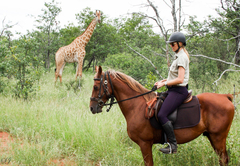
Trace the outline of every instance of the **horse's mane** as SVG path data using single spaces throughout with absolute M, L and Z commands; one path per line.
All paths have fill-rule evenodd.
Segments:
M 113 77 L 118 79 L 125 83 L 133 90 L 142 94 L 148 92 L 149 90 L 144 87 L 137 81 L 130 76 L 127 75 L 121 72 L 112 70 L 108 70 L 108 71 Z M 154 98 L 155 96 L 156 98 L 156 94 L 153 92 L 143 96 L 144 97 L 146 101 L 148 101 Z

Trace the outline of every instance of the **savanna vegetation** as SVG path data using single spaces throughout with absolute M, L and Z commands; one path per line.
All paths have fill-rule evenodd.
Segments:
M 78 26 L 70 24 L 60 28 L 60 21 L 55 18 L 61 11 L 59 4 L 54 1 L 44 4 L 43 13 L 36 18 L 36 29 L 25 34 L 20 34 L 20 38 L 14 38 L 11 28 L 14 24 L 5 24 L 0 33 L 0 130 L 10 133 L 14 141 L 9 146 L 8 150 L 0 152 L 3 158 L 11 157 L 10 165 L 56 165 L 56 160 L 69 165 L 144 165 L 139 147 L 129 139 L 126 130 L 126 122 L 118 106 L 114 105 L 110 112 L 92 115 L 89 109 L 89 105 L 93 82 L 94 70 L 94 65 L 101 65 L 105 70 L 109 68 L 121 71 L 131 76 L 150 90 L 156 80 L 166 78 L 168 71 L 168 64 L 174 57 L 174 53 L 169 50 L 166 45 L 166 36 L 153 32 L 153 26 L 149 22 L 149 18 L 143 13 L 134 13 L 127 17 L 116 18 L 112 20 L 103 14 L 101 22 L 97 26 L 86 48 L 86 54 L 83 67 L 83 75 L 80 88 L 75 80 L 75 74 L 76 64 L 66 64 L 63 73 L 63 84 L 54 84 L 54 71 L 55 67 L 54 56 L 59 47 L 69 44 L 84 31 L 94 17 L 94 12 L 88 7 L 76 14 Z M 239 1 L 230 0 L 222 1 L 222 7 L 216 10 L 219 14 L 218 18 L 210 17 L 202 23 L 194 16 L 190 17 L 190 24 L 177 27 L 186 34 L 187 40 L 187 49 L 190 55 L 190 79 L 189 88 L 193 90 L 194 94 L 205 92 L 228 93 L 235 94 L 233 102 L 236 108 L 234 120 L 227 141 L 227 147 L 230 152 L 230 165 L 239 165 L 240 151 L 239 99 L 238 92 L 240 92 L 239 67 L 240 20 Z M 206 137 L 201 136 L 192 142 L 179 146 L 179 152 L 174 155 L 163 155 L 157 149 L 162 145 L 155 145 L 153 149 L 154 163 L 158 165 L 218 165 L 218 159 Z M 154 8 L 153 4 L 148 0 L 147 3 Z M 168 38 L 171 31 L 167 32 Z

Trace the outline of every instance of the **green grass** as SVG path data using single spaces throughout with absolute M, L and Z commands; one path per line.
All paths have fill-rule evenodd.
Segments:
M 17 100 L 10 95 L 0 95 L 0 130 L 9 132 L 13 136 L 13 140 L 8 151 L 3 151 L 1 155 L 5 157 L 11 157 L 10 165 L 57 165 L 53 160 L 62 160 L 71 165 L 79 165 L 84 166 L 102 164 L 100 165 L 135 166 L 140 166 L 144 165 L 141 153 L 139 147 L 129 139 L 126 129 L 126 122 L 118 106 L 114 105 L 108 113 L 104 111 L 100 114 L 94 115 L 89 111 L 89 103 L 92 90 L 93 80 L 93 72 L 84 72 L 81 82 L 81 89 L 69 88 L 71 81 L 75 79 L 75 75 L 67 65 L 64 70 L 63 81 L 62 87 L 58 81 L 56 86 L 54 86 L 54 71 L 44 74 L 39 84 L 40 87 L 37 95 L 27 102 L 19 99 Z M 177 165 L 181 166 L 204 165 L 208 166 L 218 165 L 218 158 L 215 153 L 206 137 L 201 136 L 188 144 L 179 145 L 178 153 L 173 155 L 166 155 L 162 154 L 157 150 L 163 145 L 154 145 L 153 148 L 154 161 L 155 165 Z M 240 130 L 239 115 L 237 113 L 234 119 L 227 141 L 227 148 L 231 151 L 230 156 L 230 166 L 240 165 Z M 230 82 L 219 83 L 219 93 L 231 93 L 229 86 Z M 233 74 L 228 77 L 235 81 L 240 77 Z

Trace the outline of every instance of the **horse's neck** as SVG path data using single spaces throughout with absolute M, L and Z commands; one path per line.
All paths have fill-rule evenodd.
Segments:
M 137 98 L 136 98 L 125 101 L 118 103 L 121 110 L 126 119 L 130 118 L 130 117 L 134 116 L 139 113 L 142 109 L 145 109 L 144 105 L 146 104 L 145 100 L 142 96 Z M 130 88 L 127 84 L 121 82 L 121 83 L 114 81 L 113 84 L 114 91 L 114 95 L 117 101 L 123 100 L 126 99 L 139 95 L 140 94 Z

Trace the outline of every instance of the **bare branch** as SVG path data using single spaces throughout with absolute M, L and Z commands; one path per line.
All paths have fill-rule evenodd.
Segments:
M 133 51 L 148 61 L 154 68 L 156 72 L 160 77 L 162 80 L 163 78 L 159 73 L 159 72 L 153 63 L 147 58 L 132 48 L 128 45 L 125 39 L 124 39 L 127 46 Z
M 240 35 L 233 37 L 229 39 L 222 39 L 214 38 L 221 41 L 229 41 L 233 39 L 235 39 L 239 37 L 240 37 Z
M 4 24 L 6 18 L 5 16 L 2 22 L 3 29 L 1 30 L 0 37 L 3 35 L 4 31 L 5 31 L 10 28 L 11 28 L 16 25 L 19 23 L 17 23 L 10 25 L 6 24 L 5 26 L 5 22 Z
M 227 70 L 223 71 L 223 72 L 217 80 L 212 83 L 212 84 L 216 84 L 217 87 L 217 83 L 221 78 L 224 74 L 225 73 L 228 71 L 240 72 L 240 70 L 239 70 L 225 69 Z
M 160 21 L 155 18 L 147 15 L 141 14 L 143 13 L 138 13 L 138 14 L 147 18 L 149 18 L 155 21 L 159 27 L 163 36 L 167 36 L 165 34 L 165 30 L 161 22 L 158 22 Z
M 172 7 L 164 0 L 163 0 L 166 5 L 170 8 Z
M 156 22 L 160 28 L 161 31 L 163 36 L 166 38 L 167 36 L 167 32 L 164 27 L 163 25 L 163 21 L 159 15 L 158 10 L 157 12 L 157 7 L 155 6 L 154 5 L 150 0 L 147 0 L 150 6 L 154 11 L 157 18 L 149 17 L 150 18 L 154 20 L 155 22 L 156 20 Z
M 222 0 L 220 1 L 221 3 L 222 9 L 226 10 L 224 11 L 228 10 L 224 8 L 223 1 Z
M 203 55 L 192 55 L 190 56 L 197 57 L 203 57 L 209 59 L 214 60 L 227 64 L 232 65 L 236 67 L 240 67 L 239 65 L 229 62 L 224 61 L 220 59 L 210 57 Z
M 158 53 L 154 51 L 151 51 L 153 54 L 166 58 L 166 55 Z
M 228 26 L 225 28 L 229 28 L 233 22 L 240 19 L 240 18 L 237 18 L 233 19 L 229 24 L 228 22 Z
M 162 50 L 166 52 L 168 51 L 162 47 L 161 48 Z M 168 55 L 169 53 L 172 58 L 174 56 L 170 53 L 172 52 L 168 52 Z

